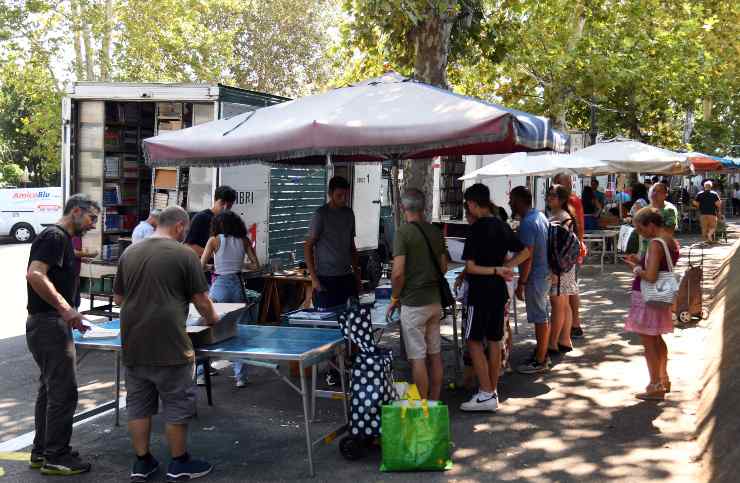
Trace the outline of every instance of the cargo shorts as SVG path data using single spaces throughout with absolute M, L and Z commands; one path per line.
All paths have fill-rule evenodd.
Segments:
M 162 403 L 164 421 L 169 424 L 184 424 L 196 414 L 196 387 L 194 383 L 195 363 L 189 363 L 184 365 L 170 366 L 159 366 L 143 365 L 126 367 L 126 399 L 128 419 L 132 420 L 148 418 L 158 413 L 160 398 Z
M 401 327 L 408 359 L 413 360 L 425 359 L 429 355 L 439 354 L 441 350 L 440 322 L 442 311 L 440 304 L 433 304 L 422 306 L 401 306 Z

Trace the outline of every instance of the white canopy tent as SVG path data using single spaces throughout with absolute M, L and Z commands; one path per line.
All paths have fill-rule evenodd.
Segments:
M 562 172 L 574 175 L 593 175 L 596 171 L 608 169 L 609 164 L 583 157 L 576 154 L 540 153 L 529 153 L 519 152 L 510 154 L 495 162 L 491 163 L 460 178 L 460 180 L 472 180 L 503 176 L 550 176 Z
M 679 175 L 691 170 L 691 164 L 686 154 L 675 152 L 636 141 L 621 139 L 615 139 L 598 143 L 577 151 L 578 156 L 606 163 L 608 167 L 595 170 L 594 174 L 631 173 L 672 174 Z

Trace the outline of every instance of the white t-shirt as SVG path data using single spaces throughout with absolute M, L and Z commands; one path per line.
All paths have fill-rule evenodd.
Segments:
M 153 226 L 146 221 L 141 221 L 135 228 L 132 234 L 132 244 L 139 242 L 147 238 L 153 234 L 155 230 Z

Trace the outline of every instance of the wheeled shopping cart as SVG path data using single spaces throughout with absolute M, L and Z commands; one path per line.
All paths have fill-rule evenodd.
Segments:
M 679 286 L 679 291 L 676 300 L 674 312 L 677 320 L 684 324 L 689 323 L 696 318 L 705 319 L 708 317 L 708 312 L 703 306 L 703 287 L 704 244 L 696 244 L 689 247 L 688 263 L 689 267 L 684 273 Z M 694 255 L 694 250 L 700 250 L 700 255 Z
M 341 455 L 351 461 L 363 457 L 368 449 L 376 444 L 380 434 L 381 412 L 382 406 L 398 398 L 393 385 L 392 366 L 392 350 L 377 347 L 373 331 L 371 316 L 371 307 L 367 305 L 350 305 L 339 317 L 339 326 L 350 347 L 354 346 L 357 350 L 351 360 L 349 392 L 349 435 L 340 440 L 339 447 Z

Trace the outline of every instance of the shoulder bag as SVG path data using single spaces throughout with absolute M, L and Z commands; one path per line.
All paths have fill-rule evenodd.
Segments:
M 663 239 L 659 238 L 653 239 L 659 241 L 663 246 L 669 271 L 659 271 L 658 276 L 655 282 L 651 282 L 641 279 L 640 287 L 644 303 L 647 305 L 670 305 L 674 302 L 678 292 L 679 287 L 678 276 L 673 271 L 674 267 L 670 253 L 666 243 Z M 647 255 L 646 253 L 645 265 L 647 266 Z
M 442 271 L 437 258 L 433 250 L 429 240 L 422 228 L 417 222 L 412 223 L 418 229 L 425 241 L 431 258 L 438 274 L 438 282 L 440 297 L 440 303 L 443 309 L 455 305 L 455 300 L 449 285 Z

